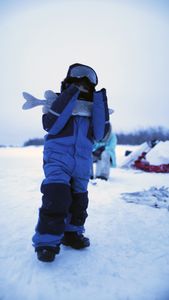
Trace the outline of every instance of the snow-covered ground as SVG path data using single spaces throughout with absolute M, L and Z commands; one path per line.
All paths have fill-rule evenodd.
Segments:
M 169 186 L 169 174 L 145 173 L 137 170 L 117 168 L 111 170 L 111 176 L 108 182 L 98 180 L 97 185 L 89 184 L 90 203 L 88 211 L 89 215 L 86 224 L 86 234 L 91 238 L 91 247 L 79 251 L 63 246 L 60 253 L 53 263 L 43 263 L 38 261 L 31 244 L 31 240 L 37 220 L 37 213 L 41 203 L 41 196 L 39 188 L 43 177 L 42 166 L 42 147 L 30 147 L 26 148 L 0 148 L 0 182 L 1 200 L 0 235 L 1 239 L 0 258 L 0 300 L 82 300 L 86 299 L 109 300 L 169 300 L 169 212 L 167 208 L 157 208 L 146 205 L 142 205 L 126 202 L 120 193 L 131 193 L 150 189 L 150 187 L 160 188 Z M 118 164 L 120 163 L 125 151 L 134 148 L 118 146 L 117 151 Z

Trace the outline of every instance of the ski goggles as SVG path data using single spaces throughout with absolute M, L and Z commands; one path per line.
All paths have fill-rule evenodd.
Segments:
M 67 76 L 71 78 L 84 78 L 84 77 L 88 78 L 88 79 L 92 84 L 96 86 L 98 82 L 97 74 L 96 73 L 91 67 L 84 65 L 77 64 L 76 66 L 76 64 L 71 66 L 70 66 Z

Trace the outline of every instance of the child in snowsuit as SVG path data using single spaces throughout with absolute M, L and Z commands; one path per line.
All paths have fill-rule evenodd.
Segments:
M 102 89 L 96 92 L 95 88 L 98 82 L 97 74 L 92 68 L 81 64 L 74 64 L 69 67 L 67 75 L 61 86 L 61 92 L 51 106 L 48 112 L 43 115 L 43 127 L 49 133 L 45 136 L 44 151 L 44 165 L 43 165 L 45 177 L 41 185 L 42 199 L 42 205 L 39 211 L 39 219 L 36 228 L 36 232 L 32 239 L 38 259 L 42 261 L 53 261 L 55 257 L 59 252 L 61 242 L 65 245 L 78 249 L 84 248 L 90 245 L 89 239 L 83 235 L 84 231 L 84 224 L 87 217 L 88 197 L 88 193 L 87 188 L 89 180 L 92 161 L 92 150 L 94 140 L 99 141 L 104 137 L 109 129 L 109 116 L 107 103 L 106 90 Z
M 107 133 L 101 141 L 95 143 L 93 147 L 93 153 L 92 151 L 93 157 L 93 162 L 96 163 L 95 174 L 94 176 L 94 168 L 92 168 L 91 180 L 93 178 L 99 178 L 104 180 L 108 180 L 109 178 L 110 172 L 110 168 L 112 167 L 116 167 L 116 158 L 115 149 L 117 141 L 116 135 L 113 132 L 111 126 L 110 126 L 108 131 Z

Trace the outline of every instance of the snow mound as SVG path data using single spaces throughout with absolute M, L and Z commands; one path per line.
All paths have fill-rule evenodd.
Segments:
M 166 142 L 160 142 L 153 148 L 151 150 L 146 156 L 146 158 L 151 165 L 169 164 L 169 141 L 164 141 Z
M 169 188 L 164 186 L 159 188 L 152 186 L 154 187 L 150 187 L 150 189 L 137 192 L 127 193 L 121 193 L 122 197 L 125 201 L 129 203 L 133 203 L 151 206 L 151 207 L 162 208 L 167 208 L 169 211 Z

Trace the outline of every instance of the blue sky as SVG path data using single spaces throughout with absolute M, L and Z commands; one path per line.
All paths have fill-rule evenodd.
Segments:
M 46 133 L 42 130 L 41 121 L 41 108 L 36 108 L 29 111 L 22 111 L 21 107 L 23 103 L 22 92 L 26 91 L 42 99 L 45 91 L 49 89 L 56 91 L 60 91 L 60 83 L 65 76 L 69 65 L 75 62 L 79 62 L 90 65 L 96 70 L 99 78 L 98 90 L 104 86 L 107 90 L 109 105 L 115 112 L 111 119 L 112 124 L 115 131 L 128 131 L 151 126 L 163 126 L 169 128 L 168 120 L 169 100 L 169 86 L 168 82 L 169 74 L 169 1 L 133 1 L 127 0 L 123 1 L 67 0 L 27 1 L 8 0 L 0 2 L 0 32 L 1 36 L 0 59 L 1 72 L 0 76 L 1 90 L 0 144 L 9 144 L 21 145 L 25 140 L 35 137 L 41 137 Z

